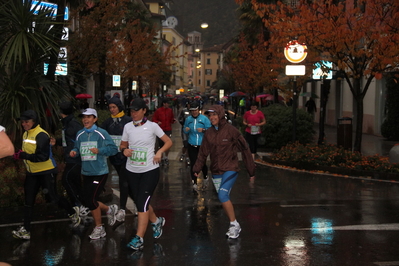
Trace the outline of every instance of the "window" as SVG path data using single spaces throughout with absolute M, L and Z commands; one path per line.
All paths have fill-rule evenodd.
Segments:
M 209 57 L 206 61 L 209 66 L 211 63 L 211 59 Z
M 198 83 L 200 86 L 201 84 L 201 80 L 199 78 Z
M 205 75 L 212 75 L 212 69 L 206 69 L 205 71 Z
M 211 85 L 211 81 L 209 80 L 206 81 L 206 86 L 210 87 Z

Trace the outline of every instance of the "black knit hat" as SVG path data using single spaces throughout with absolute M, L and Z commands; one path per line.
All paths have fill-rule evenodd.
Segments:
M 118 107 L 119 111 L 120 112 L 124 110 L 124 106 L 123 106 L 122 102 L 119 97 L 114 96 L 113 98 L 112 96 L 112 98 L 108 100 L 108 105 L 110 104 L 114 104 Z
M 72 103 L 73 102 L 66 101 L 68 102 L 63 102 L 59 104 L 59 106 L 61 113 L 65 115 L 69 115 L 73 113 L 74 111 L 74 107 Z

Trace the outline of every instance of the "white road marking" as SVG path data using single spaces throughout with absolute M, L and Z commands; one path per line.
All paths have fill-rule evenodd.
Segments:
M 314 204 L 298 205 L 290 205 L 284 204 L 286 205 L 281 205 L 279 206 L 283 208 L 287 208 L 304 207 L 323 207 L 340 206 L 345 206 L 342 204 Z
M 315 229 L 319 230 L 323 230 L 327 229 L 332 230 L 355 230 L 359 231 L 363 230 L 368 231 L 378 231 L 389 230 L 394 231 L 399 230 L 399 223 L 393 223 L 391 224 L 373 224 L 353 225 L 339 226 L 325 227 L 315 228 L 317 227 L 309 228 L 304 228 L 294 229 L 297 230 L 305 230 L 303 231 L 310 230 L 315 230 Z
M 397 265 L 395 266 L 399 265 L 399 261 L 390 261 L 388 262 L 374 262 L 375 265 L 384 266 L 393 266 Z

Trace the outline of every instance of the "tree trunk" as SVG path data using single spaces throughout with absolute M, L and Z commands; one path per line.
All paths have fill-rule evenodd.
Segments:
M 326 111 L 326 106 L 328 101 L 328 97 L 330 92 L 331 85 L 331 81 L 329 80 L 324 80 L 322 84 L 321 83 L 320 100 L 320 106 L 319 110 L 320 114 L 319 127 L 319 134 L 318 145 L 320 145 L 324 144 L 325 133 L 324 132 L 325 123 Z
M 353 84 L 355 93 L 356 92 L 357 92 L 354 96 L 356 107 L 356 125 L 355 134 L 354 151 L 362 152 L 361 151 L 362 136 L 363 116 L 363 108 L 364 110 L 363 101 L 363 94 L 360 93 L 361 88 L 359 87 L 361 86 L 360 79 L 354 79 Z

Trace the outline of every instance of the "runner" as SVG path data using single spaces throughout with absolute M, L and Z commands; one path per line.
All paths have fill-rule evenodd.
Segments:
M 77 121 L 74 116 L 74 108 L 72 102 L 63 102 L 59 104 L 62 126 L 62 137 L 57 139 L 51 138 L 51 145 L 63 146 L 65 166 L 63 171 L 62 180 L 63 186 L 67 192 L 70 202 L 74 206 L 79 207 L 80 216 L 84 217 L 89 214 L 89 209 L 83 205 L 84 196 L 83 196 L 81 172 L 81 162 L 80 157 L 71 158 L 69 154 L 73 148 L 77 132 L 83 128 L 82 124 Z
M 81 115 L 84 128 L 77 133 L 74 149 L 71 150 L 70 155 L 72 157 L 80 156 L 82 161 L 83 188 L 85 199 L 85 204 L 90 210 L 95 223 L 95 227 L 93 231 L 89 236 L 93 240 L 105 237 L 106 233 L 103 225 L 101 222 L 101 211 L 107 214 L 109 225 L 113 225 L 116 220 L 116 216 L 118 209 L 117 205 L 107 206 L 98 200 L 100 194 L 103 190 L 107 179 L 109 170 L 107 163 L 107 157 L 114 155 L 119 151 L 111 137 L 105 130 L 98 128 L 95 123 L 97 120 L 97 110 L 90 108 L 84 109 Z
M 237 178 L 239 169 L 237 151 L 240 151 L 252 182 L 255 177 L 255 164 L 245 139 L 237 129 L 226 121 L 224 108 L 219 105 L 212 105 L 205 113 L 209 116 L 212 126 L 204 136 L 197 160 L 193 168 L 193 171 L 197 177 L 206 161 L 209 154 L 211 162 L 210 167 L 214 183 L 221 185 L 217 189 L 219 199 L 222 204 L 224 210 L 230 221 L 230 226 L 226 236 L 233 239 L 238 238 L 241 230 L 240 226 L 236 219 L 234 208 L 229 196 L 231 189 Z
M 170 149 L 172 145 L 172 141 L 156 123 L 147 120 L 146 115 L 148 108 L 142 98 L 135 99 L 130 107 L 130 111 L 133 123 L 129 123 L 124 127 L 120 148 L 123 153 L 128 159 L 126 165 L 130 196 L 136 204 L 138 211 L 138 223 L 136 235 L 127 246 L 132 249 L 137 251 L 142 249 L 144 242 L 143 240 L 149 220 L 153 228 L 153 237 L 158 238 L 162 235 L 163 227 L 165 223 L 165 218 L 156 216 L 150 202 L 154 191 L 158 183 L 160 174 L 159 167 L 163 153 Z M 158 136 L 165 144 L 155 153 L 155 145 Z
M 77 227 L 80 223 L 79 210 L 78 206 L 73 208 L 69 202 L 65 198 L 58 195 L 56 188 L 56 177 L 57 169 L 55 161 L 52 155 L 49 134 L 39 126 L 37 113 L 33 110 L 28 110 L 22 113 L 19 119 L 25 131 L 23 135 L 22 145 L 22 149 L 13 155 L 15 159 L 23 159 L 27 170 L 24 185 L 24 194 L 25 200 L 23 225 L 16 230 L 12 231 L 13 236 L 20 239 L 29 240 L 31 236 L 31 222 L 33 214 L 33 209 L 36 197 L 41 187 L 46 199 L 66 210 L 72 221 L 73 227 Z
M 125 115 L 123 105 L 121 100 L 117 97 L 113 97 L 108 101 L 108 105 L 111 116 L 102 123 L 101 128 L 105 129 L 111 136 L 115 143 L 119 150 L 120 144 L 124 126 L 128 123 L 132 121 L 131 117 Z M 123 169 L 126 164 L 126 157 L 118 150 L 117 154 L 109 157 L 111 163 L 115 169 L 117 173 L 119 178 L 120 200 L 120 208 L 116 216 L 117 221 L 121 222 L 125 221 L 126 207 L 128 195 L 128 186 L 125 175 Z

